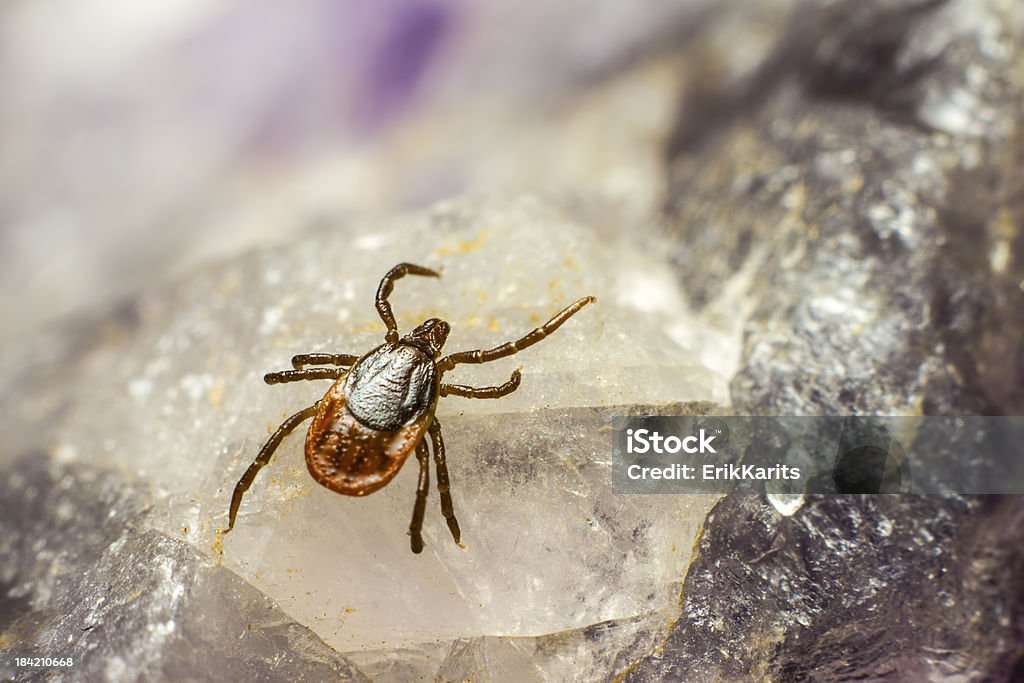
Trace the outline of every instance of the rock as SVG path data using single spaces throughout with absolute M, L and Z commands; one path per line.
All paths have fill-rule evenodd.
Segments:
M 565 175 L 555 170 L 559 135 L 534 134 L 521 149 L 487 127 L 485 179 L 516 177 L 496 189 L 524 186 L 523 168 L 537 169 L 538 185 L 573 189 L 520 200 L 461 200 L 388 221 L 356 222 L 329 211 L 327 224 L 280 247 L 237 256 L 146 294 L 95 323 L 69 322 L 0 357 L 0 465 L 6 478 L 0 549 L 16 561 L 1 566 L 0 637 L 6 651 L 40 652 L 64 643 L 88 676 L 119 680 L 204 675 L 219 664 L 229 677 L 274 678 L 534 680 L 812 680 L 887 679 L 1013 680 L 1021 676 L 1021 497 L 765 497 L 617 496 L 610 492 L 610 419 L 621 413 L 882 414 L 1019 414 L 1024 403 L 1020 170 L 1022 21 L 1009 0 L 928 2 L 845 0 L 708 13 L 677 44 L 678 77 L 642 78 L 616 93 L 638 93 L 682 82 L 682 109 L 667 148 L 666 230 L 628 241 L 623 227 L 647 222 L 657 167 L 648 157 L 604 165 L 592 124 L 573 129 L 587 144 Z M 437 314 L 453 323 L 450 348 L 482 347 L 522 333 L 580 295 L 599 298 L 547 341 L 504 363 L 457 371 L 460 383 L 496 384 L 522 364 L 523 387 L 501 402 L 445 400 L 440 409 L 465 549 L 452 544 L 431 496 L 422 556 L 407 551 L 414 472 L 366 499 L 345 499 L 313 484 L 301 463 L 301 436 L 289 438 L 246 496 L 236 529 L 217 546 L 231 489 L 271 429 L 324 391 L 310 384 L 266 387 L 260 377 L 301 351 L 366 351 L 384 331 L 370 303 L 381 273 L 400 260 L 444 267 L 444 278 L 399 281 L 393 300 L 402 329 Z M 607 106 L 596 129 L 613 128 L 618 149 L 642 148 L 617 110 Z M 934 435 L 938 449 L 967 443 Z M 368 174 L 388 186 L 382 165 Z
M 995 2 L 842 2 L 799 11 L 772 55 L 756 71 L 724 87 L 718 98 L 688 98 L 675 135 L 670 173 L 674 258 L 690 302 L 701 309 L 738 279 L 750 282 L 735 296 L 754 309 L 746 320 L 742 367 L 731 384 L 738 411 L 754 414 L 1020 414 L 1024 409 L 1024 303 L 1020 187 L 1021 96 L 1019 38 L 1024 29 L 1005 3 Z M 966 129 L 932 124 L 968 100 L 972 103 Z
M 735 495 L 722 500 L 712 512 L 683 589 L 683 615 L 666 637 L 629 671 L 626 681 L 697 680 L 960 680 L 966 679 L 1019 680 L 1019 641 L 1021 575 L 1024 570 L 1024 532 L 1020 497 L 864 496 L 813 496 L 792 518 L 778 515 L 755 496 Z
M 5 659 L 0 665 L 0 673 L 12 677 L 29 673 L 30 669 L 14 670 L 6 654 L 72 656 L 76 663 L 68 669 L 75 680 L 207 680 L 212 669 L 229 680 L 367 680 L 358 670 L 309 631 L 292 620 L 258 590 L 184 541 L 185 529 L 172 536 L 144 528 L 145 510 L 136 487 L 126 484 L 121 473 L 50 461 L 44 454 L 34 454 L 13 465 L 14 475 L 5 479 L 0 520 L 2 554 L 16 563 L 5 563 L 0 581 L 6 588 L 0 611 Z
M 1024 208 L 1021 202 L 1021 15 L 1004 2 L 876 2 L 810 3 L 794 14 L 770 57 L 752 71 L 685 101 L 670 154 L 670 227 L 681 284 L 695 310 L 749 306 L 739 370 L 731 382 L 731 400 L 737 413 L 780 415 L 1020 415 L 1024 406 Z M 626 680 L 1017 680 L 1021 674 L 1021 583 L 1024 500 L 1020 497 L 904 496 L 876 497 L 809 496 L 798 505 L 734 496 L 720 502 L 705 524 L 699 557 L 686 575 L 683 615 L 665 641 L 632 669 Z M 967 488 L 979 473 L 973 443 L 997 443 L 998 434 L 961 435 L 954 431 L 925 433 L 936 453 L 961 470 Z
M 428 673 L 445 651 L 446 670 L 459 670 L 477 647 L 507 651 L 506 637 L 524 638 L 510 652 L 560 632 L 600 628 L 603 636 L 555 639 L 571 650 L 600 640 L 608 667 L 631 642 L 647 640 L 651 622 L 663 630 L 677 608 L 679 587 L 701 522 L 717 496 L 620 496 L 610 490 L 611 417 L 640 410 L 681 414 L 719 410 L 708 398 L 726 399 L 726 374 L 718 371 L 736 351 L 725 331 L 683 315 L 670 272 L 615 234 L 596 240 L 565 210 L 536 199 L 513 203 L 462 202 L 379 225 L 354 225 L 208 268 L 141 299 L 116 334 L 101 336 L 87 354 L 69 359 L 62 401 L 33 400 L 15 405 L 12 429 L 24 434 L 43 423 L 51 454 L 34 458 L 72 488 L 104 471 L 102 488 L 82 488 L 83 502 L 99 495 L 92 518 L 108 507 L 124 515 L 123 527 L 112 520 L 73 571 L 28 547 L 61 548 L 75 531 L 12 516 L 4 530 L 22 560 L 4 579 L 17 588 L 16 621 L 36 624 L 15 640 L 26 651 L 65 641 L 74 656 L 123 651 L 107 679 L 184 666 L 172 645 L 207 601 L 214 615 L 195 629 L 224 627 L 235 635 L 280 609 L 283 630 L 303 637 L 312 651 L 286 655 L 299 672 L 322 670 L 357 678 L 365 668 L 377 679 L 412 669 Z M 235 530 L 219 542 L 234 485 L 278 422 L 321 397 L 329 382 L 265 386 L 262 373 L 288 367 L 291 355 L 309 351 L 364 352 L 382 341 L 384 328 L 372 303 L 379 279 L 396 262 L 405 260 L 444 269 L 440 280 L 408 276 L 397 283 L 391 300 L 403 331 L 434 315 L 453 324 L 446 350 L 490 347 L 525 333 L 580 296 L 593 293 L 598 299 L 538 346 L 493 365 L 459 367 L 448 380 L 477 385 L 501 384 L 518 365 L 524 374 L 519 392 L 499 401 L 445 398 L 439 406 L 463 548 L 452 542 L 432 494 L 428 507 L 423 555 L 411 554 L 407 534 L 416 483 L 415 462 L 384 490 L 366 498 L 345 498 L 316 485 L 304 467 L 300 435 L 288 439 L 245 497 Z M 93 612 L 82 606 L 101 593 L 101 577 L 112 577 L 118 595 L 143 591 L 147 603 L 118 598 L 117 610 Z M 254 602 L 237 584 L 223 595 L 205 581 L 228 581 L 236 574 L 273 602 Z M 255 648 L 252 662 L 238 649 L 238 667 L 258 667 L 271 650 Z M 536 669 L 549 680 L 566 667 L 556 658 Z M 37 394 L 51 398 L 55 388 L 43 371 Z M 230 646 L 218 641 L 196 645 L 212 655 Z M 5 465 L 16 472 L 25 463 L 7 452 Z M 78 514 L 59 508 L 39 516 Z M 135 506 L 131 514 L 115 493 Z

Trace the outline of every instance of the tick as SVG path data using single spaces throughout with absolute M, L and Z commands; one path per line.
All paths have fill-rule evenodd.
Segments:
M 448 396 L 490 399 L 504 397 L 519 388 L 521 377 L 518 369 L 501 386 L 475 387 L 441 382 L 445 374 L 460 364 L 481 364 L 510 356 L 539 342 L 596 298 L 588 295 L 567 306 L 544 324 L 519 339 L 485 350 L 464 351 L 440 357 L 451 327 L 447 321 L 430 318 L 401 338 L 388 299 L 395 281 L 407 275 L 441 277 L 437 271 L 404 262 L 391 269 L 381 280 L 374 304 L 387 329 L 384 343 L 362 356 L 326 353 L 299 354 L 292 358 L 293 369 L 269 373 L 263 377 L 267 385 L 306 380 L 331 379 L 335 382 L 319 401 L 287 418 L 268 440 L 234 488 L 226 533 L 233 529 L 242 498 L 285 437 L 306 419 L 313 418 L 305 439 L 305 459 L 310 474 L 320 484 L 341 495 L 365 496 L 389 484 L 414 450 L 419 464 L 419 479 L 409 532 L 412 552 L 420 553 L 424 546 L 421 532 L 429 486 L 428 435 L 435 465 L 442 514 L 456 543 L 460 542 L 460 529 L 454 512 L 441 427 L 435 415 L 438 398 Z

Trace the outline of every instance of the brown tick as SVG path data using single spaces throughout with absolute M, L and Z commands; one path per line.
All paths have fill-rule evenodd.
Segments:
M 595 298 L 583 297 L 522 338 L 487 350 L 465 351 L 439 357 L 451 328 L 447 321 L 430 318 L 401 339 L 388 298 L 396 280 L 409 274 L 440 278 L 438 271 L 403 262 L 390 270 L 381 281 L 376 296 L 376 308 L 387 329 L 384 343 L 360 357 L 346 354 L 312 353 L 293 356 L 293 369 L 265 374 L 264 381 L 268 384 L 320 379 L 336 380 L 321 400 L 289 417 L 268 440 L 235 487 L 230 505 L 228 533 L 234 526 L 242 498 L 285 437 L 307 418 L 314 417 L 305 439 L 305 458 L 310 475 L 320 484 L 342 495 L 361 496 L 373 493 L 391 481 L 414 450 L 419 464 L 419 479 L 410 530 L 412 552 L 420 553 L 424 546 L 421 531 L 429 485 L 429 455 L 425 437 L 429 434 L 437 476 L 441 509 L 456 544 L 460 539 L 460 529 L 454 513 L 440 424 L 435 416 L 438 398 L 451 395 L 473 398 L 502 398 L 519 388 L 521 372 L 514 370 L 509 381 L 499 386 L 479 388 L 441 382 L 443 375 L 460 363 L 480 364 L 510 356 L 542 340 Z

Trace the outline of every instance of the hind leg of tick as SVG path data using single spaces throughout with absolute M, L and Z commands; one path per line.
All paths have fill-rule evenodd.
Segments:
M 421 533 L 429 487 L 429 455 L 426 442 L 422 439 L 416 446 L 416 455 L 419 465 L 419 474 L 413 514 L 409 529 L 411 540 L 411 551 L 417 554 L 422 552 L 424 545 Z
M 279 446 L 285 437 L 293 431 L 301 423 L 315 414 L 319 406 L 319 402 L 296 413 L 285 420 L 264 445 L 253 462 L 237 483 L 233 492 L 229 510 L 229 524 L 224 533 L 230 532 L 233 528 L 243 496 L 252 484 L 259 471 L 268 464 L 274 452 Z
M 460 545 L 461 531 L 455 515 L 450 490 L 450 483 L 446 460 L 445 448 L 440 424 L 435 418 L 428 429 L 437 477 L 437 486 L 440 497 L 440 507 L 454 541 Z M 419 476 L 412 520 L 410 524 L 411 548 L 414 553 L 421 553 L 425 545 L 422 536 L 422 526 L 425 513 L 426 502 L 429 492 L 429 454 L 426 440 L 421 440 L 416 448 L 416 454 L 419 465 Z
M 450 484 L 446 461 L 445 447 L 441 431 L 441 425 L 435 418 L 429 427 L 429 431 L 437 475 L 441 509 L 454 541 L 458 544 L 460 543 L 461 531 L 455 515 L 450 490 Z
M 309 353 L 295 355 L 291 361 L 294 369 L 268 373 L 264 377 L 264 381 L 270 385 L 299 381 L 326 379 L 337 380 L 348 371 L 348 367 L 357 361 L 359 357 L 348 354 Z M 268 464 L 273 454 L 285 437 L 297 427 L 300 423 L 314 415 L 319 404 L 317 403 L 289 417 L 266 442 L 254 461 L 236 484 L 229 509 L 229 524 L 224 534 L 233 529 L 244 493 L 250 488 L 259 471 Z M 307 365 L 331 365 L 337 367 L 303 367 Z

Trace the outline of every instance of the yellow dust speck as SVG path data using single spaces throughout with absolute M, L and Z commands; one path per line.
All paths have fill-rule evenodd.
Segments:
M 386 331 L 385 325 L 382 322 L 378 323 L 369 323 L 361 327 L 355 328 L 352 330 L 350 334 L 361 334 L 378 333 Z
M 854 175 L 847 179 L 843 184 L 843 191 L 847 194 L 854 194 L 860 191 L 864 185 L 864 177 L 860 175 Z
M 240 288 L 242 281 L 240 274 L 236 271 L 231 271 L 222 277 L 217 285 L 218 292 L 222 297 L 229 298 Z
M 474 239 L 470 240 L 460 239 L 455 239 L 451 243 L 442 245 L 436 250 L 435 254 L 440 257 L 456 254 L 466 254 L 478 250 L 485 244 L 487 235 L 486 231 L 481 230 Z
M 208 391 L 207 397 L 210 404 L 213 408 L 218 409 L 222 406 L 224 397 L 225 385 L 223 378 L 218 378 Z
M 287 567 L 286 572 L 290 574 L 297 573 L 301 570 L 297 568 L 288 568 Z
M 211 547 L 211 552 L 216 560 L 216 564 L 220 565 L 222 561 L 224 552 L 222 543 L 223 537 L 227 530 L 223 529 L 220 529 L 215 532 L 215 541 Z
M 492 316 L 488 319 L 487 329 L 491 332 L 499 332 L 501 328 L 498 321 L 496 317 Z

